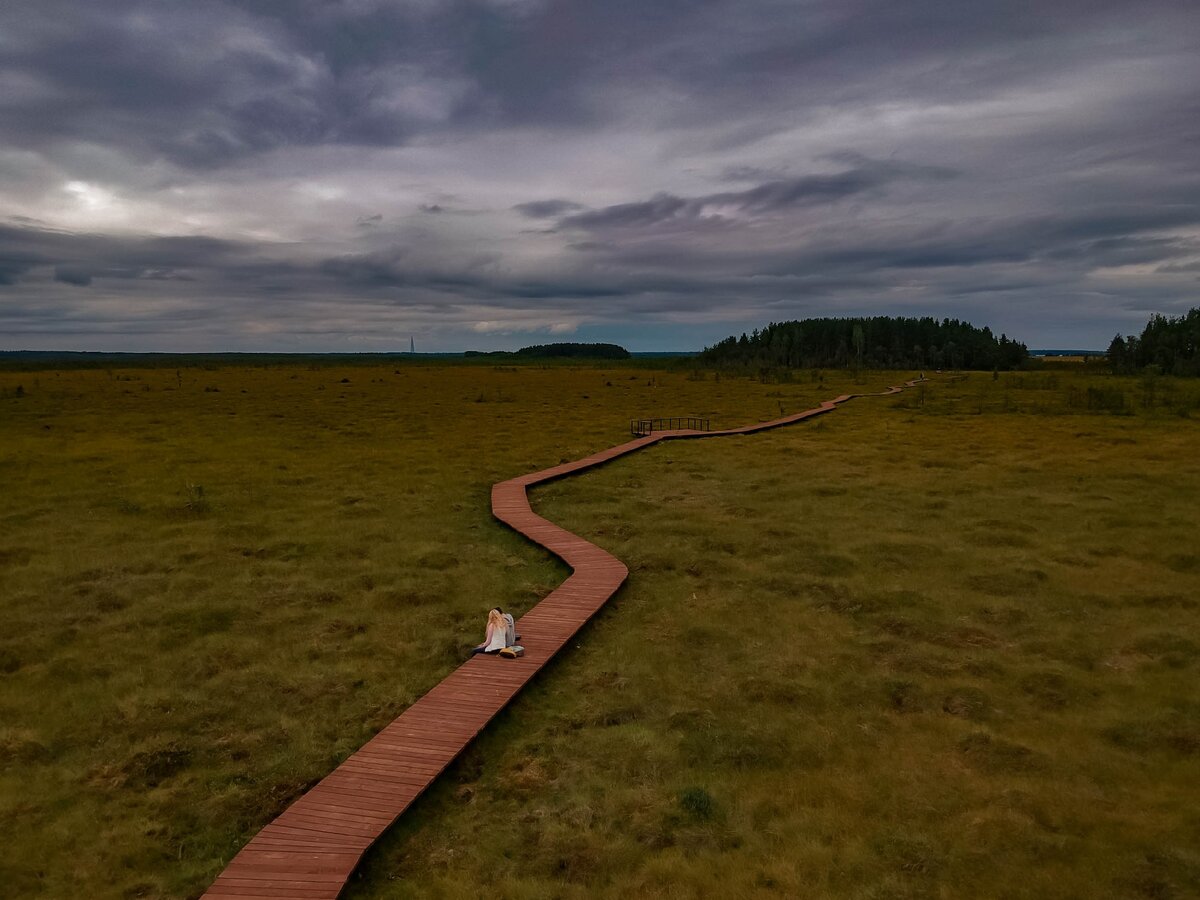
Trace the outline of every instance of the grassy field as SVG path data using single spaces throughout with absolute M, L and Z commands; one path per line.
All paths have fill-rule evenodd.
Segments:
M 971 377 L 892 398 L 860 400 L 819 421 L 760 436 L 668 444 L 535 492 L 534 508 L 626 559 L 632 579 L 611 605 L 379 846 L 352 897 L 812 896 L 865 897 L 1182 897 L 1200 895 L 1199 562 L 1195 513 L 1200 496 L 1200 383 L 1103 377 L 1074 369 Z M 195 897 L 245 838 L 451 669 L 479 636 L 483 610 L 496 603 L 523 611 L 563 576 L 562 567 L 489 519 L 489 484 L 619 442 L 632 415 L 710 415 L 715 427 L 771 418 L 847 391 L 882 388 L 896 373 L 800 375 L 787 384 L 628 368 L 294 367 L 0 372 L 0 894 L 16 897 Z

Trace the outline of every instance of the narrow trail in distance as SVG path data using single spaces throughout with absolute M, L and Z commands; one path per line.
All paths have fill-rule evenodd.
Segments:
M 333 900 L 338 897 L 365 852 L 535 675 L 617 591 L 629 575 L 626 565 L 606 551 L 534 513 L 527 498 L 528 487 L 579 472 L 666 440 L 741 435 L 781 427 L 828 413 L 855 397 L 891 395 L 922 382 L 918 378 L 873 394 L 844 394 L 806 411 L 754 425 L 719 431 L 674 430 L 658 432 L 623 443 L 584 458 L 495 484 L 492 489 L 493 516 L 568 563 L 574 573 L 516 622 L 526 655 L 512 660 L 475 655 L 450 674 L 266 826 L 240 850 L 203 896 L 217 900 Z

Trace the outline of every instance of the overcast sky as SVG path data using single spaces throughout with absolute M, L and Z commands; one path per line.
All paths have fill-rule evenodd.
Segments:
M 614 340 L 636 350 L 692 349 L 767 322 L 822 315 L 896 314 L 961 317 L 1041 347 L 1105 347 L 1115 332 L 1138 332 L 1151 312 L 1177 314 L 1200 303 L 1200 4 L 1193 0 L 970 0 L 270 0 L 123 3 L 119 0 L 34 0 L 0 4 L 0 349 L 406 351 L 412 334 L 420 351 L 507 348 L 551 340 Z

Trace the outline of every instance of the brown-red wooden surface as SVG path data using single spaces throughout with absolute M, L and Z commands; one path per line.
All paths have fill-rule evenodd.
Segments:
M 486 725 L 617 591 L 629 574 L 625 565 L 606 551 L 533 513 L 525 490 L 530 486 L 578 472 L 664 440 L 746 434 L 787 425 L 832 411 L 839 404 L 860 395 L 842 395 L 813 409 L 762 423 L 721 431 L 664 431 L 623 443 L 582 459 L 495 484 L 492 490 L 492 511 L 498 519 L 566 561 L 574 573 L 517 621 L 526 655 L 514 660 L 478 655 L 467 660 L 252 838 L 234 857 L 203 897 L 218 900 L 330 900 L 337 897 L 365 852 L 461 752 Z M 879 394 L 898 393 L 901 387 L 891 387 Z

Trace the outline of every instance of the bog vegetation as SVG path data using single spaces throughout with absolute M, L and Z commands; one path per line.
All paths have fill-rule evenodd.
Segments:
M 354 897 L 1183 897 L 1199 893 L 1200 711 L 1194 689 L 1199 662 L 1195 510 L 1200 499 L 1200 382 L 1152 374 L 1120 378 L 1064 367 L 931 384 L 892 398 L 862 399 L 815 423 L 757 436 L 665 445 L 535 492 L 534 508 L 626 559 L 633 574 L 619 596 L 379 846 L 353 890 Z M 706 415 L 719 425 L 761 420 L 898 380 L 897 373 L 795 372 L 788 380 L 630 367 L 335 366 L 3 371 L 0 391 L 0 895 L 19 897 L 196 897 L 243 841 L 456 665 L 479 638 L 483 612 L 496 602 L 521 613 L 565 575 L 557 563 L 490 520 L 490 484 L 618 442 L 631 415 Z
M 818 318 L 772 324 L 739 338 L 732 336 L 703 351 L 699 358 L 704 365 L 747 368 L 846 367 L 881 369 L 1014 369 L 1028 358 L 1026 346 L 1002 334 L 998 339 L 988 327 L 980 328 L 955 319 L 880 317 L 864 318 Z

